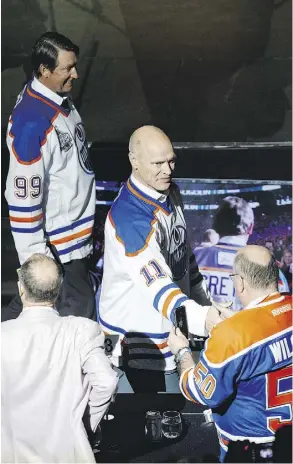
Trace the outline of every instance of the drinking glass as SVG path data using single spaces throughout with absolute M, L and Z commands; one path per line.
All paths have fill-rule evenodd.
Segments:
M 167 411 L 163 413 L 162 424 L 162 431 L 163 435 L 167 438 L 174 439 L 180 436 L 180 435 L 182 431 L 182 425 L 181 416 L 179 412 L 175 411 Z

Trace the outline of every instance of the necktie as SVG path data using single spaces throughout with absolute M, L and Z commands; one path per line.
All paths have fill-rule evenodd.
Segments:
M 64 98 L 66 99 L 63 99 L 61 106 L 64 109 L 68 112 L 70 111 L 70 107 L 69 103 L 68 98 Z

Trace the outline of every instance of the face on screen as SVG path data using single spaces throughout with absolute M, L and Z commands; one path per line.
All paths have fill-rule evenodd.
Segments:
M 147 186 L 161 192 L 166 191 L 170 186 L 172 175 L 175 165 L 176 156 L 175 156 L 171 142 L 166 137 L 161 139 L 156 139 L 152 144 L 149 141 L 147 145 L 142 147 L 141 152 L 137 155 L 135 167 L 136 169 L 135 174 L 138 179 Z

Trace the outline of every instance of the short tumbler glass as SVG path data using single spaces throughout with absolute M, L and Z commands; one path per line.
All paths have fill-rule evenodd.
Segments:
M 179 412 L 177 411 L 167 411 L 163 413 L 162 422 L 162 431 L 163 435 L 167 438 L 174 439 L 180 436 L 180 435 L 182 431 L 182 425 L 181 416 Z

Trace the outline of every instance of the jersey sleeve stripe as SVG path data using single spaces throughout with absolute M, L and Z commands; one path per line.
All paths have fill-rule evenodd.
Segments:
M 165 317 L 167 317 L 169 306 L 174 297 L 180 294 L 182 294 L 182 291 L 178 288 L 170 293 L 166 299 L 163 305 L 162 311 L 162 315 Z
M 89 237 L 79 243 L 76 244 L 67 248 L 61 250 L 57 248 L 58 254 L 60 255 L 64 255 L 70 252 L 81 248 L 87 244 L 92 240 L 92 237 L 90 235 Z
M 185 371 L 181 377 L 180 382 L 180 388 L 185 397 L 189 400 L 193 402 L 196 402 L 193 397 L 188 387 L 188 377 L 190 370 L 191 369 L 189 369 Z
M 20 206 L 8 205 L 8 207 L 10 211 L 25 212 L 30 212 L 38 210 L 42 208 L 41 204 L 37 204 L 39 205 L 36 205 L 28 207 Z
M 177 289 L 178 287 L 179 286 L 174 283 L 170 283 L 172 284 L 169 284 L 160 289 L 158 293 L 156 295 L 154 299 L 153 306 L 154 304 L 155 309 L 159 310 L 158 309 L 159 301 L 161 297 L 162 297 L 164 293 L 172 288 L 176 288 Z
M 141 333 L 137 332 L 131 333 L 132 338 L 133 337 L 146 337 L 156 339 L 165 339 L 169 336 L 169 332 L 161 333 L 149 333 L 145 332 Z M 107 322 L 100 317 L 99 318 L 99 322 L 102 325 L 106 328 L 111 330 L 122 334 L 125 335 L 128 331 L 120 327 L 116 326 L 113 325 Z
M 79 232 L 60 239 L 53 240 L 50 242 L 54 245 L 59 245 L 73 240 L 84 236 L 87 235 L 91 234 L 93 228 L 92 226 Z
M 41 219 L 43 219 L 43 213 L 40 213 L 39 215 L 31 217 L 21 217 L 9 216 L 10 220 L 10 221 L 15 222 L 20 222 L 24 223 L 35 222 Z
M 71 225 L 67 226 L 52 230 L 49 233 L 48 231 L 48 236 L 51 237 L 51 236 L 60 234 L 69 230 L 71 231 L 73 229 L 87 222 L 95 220 L 94 219 L 94 215 L 93 215 L 86 217 L 77 221 L 73 222 Z
M 168 344 L 169 343 L 165 342 L 158 344 L 149 343 L 139 342 L 132 342 L 129 344 L 131 347 L 132 348 L 136 348 L 155 349 L 161 349 L 168 348 Z M 169 349 L 168 351 L 170 351 Z
M 21 228 L 11 227 L 11 231 L 17 233 L 33 233 L 37 232 L 42 229 L 43 223 L 42 223 L 38 225 L 39 226 L 28 228 Z

